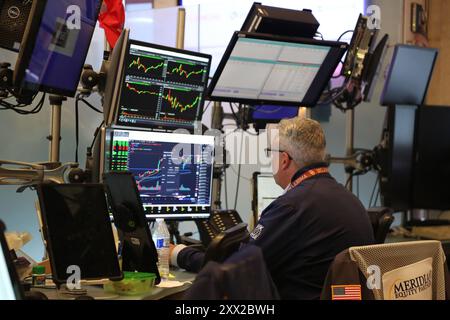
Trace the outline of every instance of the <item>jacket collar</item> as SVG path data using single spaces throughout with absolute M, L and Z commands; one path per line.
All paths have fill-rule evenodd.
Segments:
M 320 168 L 330 166 L 325 162 L 320 162 L 307 166 L 306 166 L 298 170 L 294 175 L 291 180 L 291 183 L 301 176 L 303 174 L 308 171 L 312 169 Z

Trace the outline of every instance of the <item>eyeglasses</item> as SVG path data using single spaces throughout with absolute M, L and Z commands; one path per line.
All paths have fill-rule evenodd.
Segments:
M 292 159 L 292 158 L 286 151 L 277 149 L 265 148 L 265 152 L 267 157 L 271 157 L 271 152 L 273 152 L 286 153 L 291 161 Z

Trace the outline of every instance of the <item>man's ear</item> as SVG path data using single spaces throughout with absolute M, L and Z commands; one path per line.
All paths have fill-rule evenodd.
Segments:
M 284 170 L 286 170 L 289 166 L 291 160 L 290 160 L 288 155 L 286 153 L 282 153 L 280 159 L 281 160 L 280 163 L 280 168 Z

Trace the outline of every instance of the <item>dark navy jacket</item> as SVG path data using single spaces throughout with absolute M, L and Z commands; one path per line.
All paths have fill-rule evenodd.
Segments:
M 373 231 L 366 210 L 358 199 L 328 174 L 323 173 L 306 180 L 274 201 L 264 210 L 258 223 L 251 235 L 250 243 L 259 246 L 262 250 L 266 264 L 282 299 L 319 299 L 324 281 L 329 267 L 337 254 L 346 249 L 353 246 L 369 245 L 374 243 Z M 177 260 L 179 266 L 188 270 L 192 267 L 201 265 L 198 260 L 202 255 L 186 247 L 179 254 Z M 300 169 L 293 178 L 294 180 L 308 170 L 314 168 L 324 166 L 323 163 Z

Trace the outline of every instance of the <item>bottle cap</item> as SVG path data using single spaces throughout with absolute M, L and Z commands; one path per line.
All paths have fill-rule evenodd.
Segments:
M 37 265 L 32 268 L 32 273 L 35 274 L 45 274 L 45 266 Z

